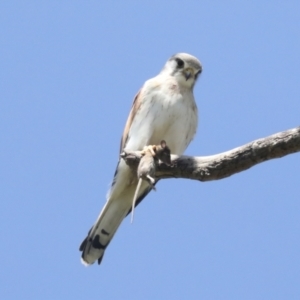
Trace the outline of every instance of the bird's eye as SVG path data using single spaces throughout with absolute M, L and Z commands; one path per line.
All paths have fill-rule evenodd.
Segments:
M 175 59 L 177 63 L 177 67 L 179 68 L 183 68 L 184 64 L 184 61 L 182 59 L 178 58 Z

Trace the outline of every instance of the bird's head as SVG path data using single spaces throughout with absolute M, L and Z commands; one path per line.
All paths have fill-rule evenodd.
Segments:
M 195 57 L 189 54 L 185 53 L 179 53 L 174 55 L 168 60 L 163 69 L 161 73 L 168 73 L 168 75 L 174 76 L 181 85 L 186 87 L 193 88 L 194 85 L 198 77 L 202 71 L 202 66 L 199 60 Z

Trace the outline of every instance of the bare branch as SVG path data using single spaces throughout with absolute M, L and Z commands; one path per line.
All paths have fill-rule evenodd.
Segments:
M 239 147 L 216 155 L 202 157 L 182 156 L 172 155 L 172 163 L 175 165 L 171 167 L 162 164 L 157 167 L 156 178 L 160 179 L 167 178 L 183 178 L 203 181 L 218 180 L 248 169 L 259 163 L 272 159 L 277 158 L 300 151 L 300 127 L 289 130 L 277 133 L 268 137 L 259 139 Z M 126 151 L 120 155 L 130 167 L 136 169 L 141 156 L 140 151 Z

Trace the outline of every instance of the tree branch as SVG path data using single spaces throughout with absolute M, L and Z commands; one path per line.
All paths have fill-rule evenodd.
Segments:
M 172 155 L 172 160 L 173 166 L 168 166 L 161 164 L 157 167 L 156 174 L 156 179 L 173 178 L 183 178 L 204 181 L 216 180 L 228 177 L 239 172 L 249 169 L 257 164 L 271 159 L 278 158 L 300 151 L 300 127 L 277 133 L 268 137 L 259 139 L 234 149 L 218 154 L 211 156 L 197 157 Z M 141 156 L 141 151 L 124 151 L 121 156 L 129 166 L 136 170 Z

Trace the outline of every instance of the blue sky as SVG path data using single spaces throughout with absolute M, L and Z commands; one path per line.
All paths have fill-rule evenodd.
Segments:
M 198 57 L 203 65 L 203 72 L 194 91 L 200 114 L 198 133 L 186 152 L 190 155 L 212 155 L 277 132 L 299 126 L 300 104 L 300 1 L 188 1 L 2 1 L 0 5 L 0 31 L 1 35 L 0 64 L 0 166 L 1 189 L 0 232 L 1 246 L 0 299 L 282 299 L 300 299 L 300 193 L 299 174 L 300 154 L 295 154 L 259 165 L 247 171 L 223 180 L 203 183 L 182 179 L 164 180 L 158 184 L 156 193 L 151 193 L 137 209 L 133 225 L 126 218 L 105 254 L 102 264 L 85 268 L 80 262 L 79 245 L 101 209 L 117 163 L 120 138 L 134 96 L 145 80 L 156 75 L 170 56 L 177 52 L 187 52 Z

